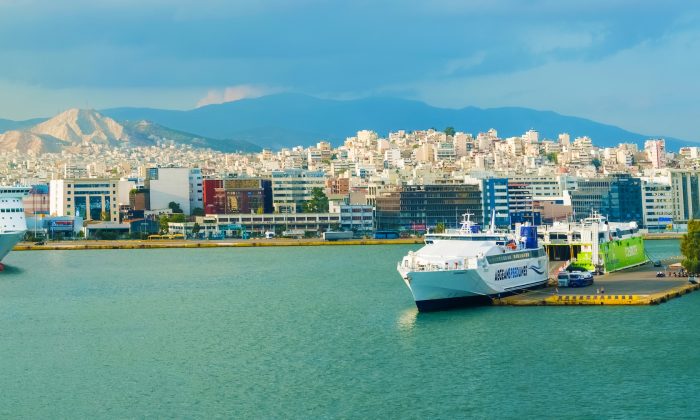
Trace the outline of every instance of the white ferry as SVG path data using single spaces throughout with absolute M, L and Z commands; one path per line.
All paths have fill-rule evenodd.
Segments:
M 539 245 L 537 239 L 537 228 L 533 226 L 521 226 L 518 233 L 496 231 L 493 221 L 488 231 L 480 232 L 479 227 L 471 222 L 468 214 L 465 214 L 460 229 L 449 230 L 444 233 L 427 234 L 425 238 L 425 246 L 416 252 L 411 252 L 399 262 L 397 268 L 407 286 L 411 291 L 419 311 L 436 310 L 473 303 L 490 302 L 490 298 L 511 294 L 526 289 L 536 288 L 545 285 L 548 280 L 548 259 L 544 247 Z
M 16 187 L 0 186 L 0 261 L 7 255 L 18 242 L 22 240 L 27 229 L 26 221 L 23 207 L 22 198 L 30 192 L 30 187 Z

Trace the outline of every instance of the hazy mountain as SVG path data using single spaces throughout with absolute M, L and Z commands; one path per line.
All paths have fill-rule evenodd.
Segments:
M 120 123 L 94 110 L 70 109 L 54 117 L 22 130 L 10 130 L 0 135 L 0 150 L 8 151 L 15 150 L 34 153 L 57 152 L 63 149 L 79 147 L 92 144 L 103 144 L 115 147 L 148 146 L 163 140 L 170 140 L 179 144 L 189 144 L 200 147 L 206 147 L 226 151 L 253 151 L 260 150 L 259 146 L 246 142 L 217 140 L 167 128 L 158 124 L 142 121 Z
M 214 139 L 168 128 L 156 123 L 144 120 L 138 121 L 123 121 L 122 123 L 126 131 L 132 139 L 140 139 L 141 142 L 154 142 L 158 140 L 167 140 L 172 141 L 178 144 L 188 144 L 195 147 L 208 148 L 225 152 L 234 152 L 238 151 L 247 152 L 257 152 L 261 150 L 260 146 L 247 141 Z
M 20 130 L 24 129 L 29 128 L 48 119 L 46 118 L 37 118 L 26 120 L 20 121 L 16 121 L 4 119 L 0 119 L 0 134 L 6 131 L 15 130 Z
M 18 150 L 24 152 L 42 153 L 59 151 L 63 148 L 77 147 L 92 143 L 107 144 L 114 146 L 128 143 L 129 139 L 122 126 L 111 118 L 105 117 L 93 110 L 69 109 L 49 119 L 24 130 L 11 130 L 0 135 L 0 150 Z
M 119 108 L 104 110 L 104 114 L 118 120 L 149 120 L 179 130 L 198 133 L 211 137 L 253 142 L 264 147 L 274 148 L 313 144 L 322 139 L 329 140 L 336 145 L 359 130 L 366 129 L 377 131 L 381 136 L 400 129 L 411 130 L 433 128 L 442 129 L 450 125 L 459 131 L 477 133 L 495 127 L 501 137 L 517 136 L 532 128 L 539 130 L 541 138 L 556 138 L 559 133 L 567 132 L 573 137 L 587 135 L 593 139 L 594 144 L 605 147 L 616 145 L 620 142 L 634 142 L 640 144 L 647 138 L 664 137 L 670 150 L 676 150 L 683 145 L 700 143 L 685 141 L 664 136 L 634 133 L 615 126 L 598 123 L 591 120 L 558 114 L 554 112 L 513 107 L 484 109 L 473 107 L 458 109 L 437 108 L 418 101 L 387 98 L 373 98 L 354 100 L 335 100 L 321 99 L 299 94 L 281 94 L 202 107 L 187 111 L 178 111 L 143 108 Z

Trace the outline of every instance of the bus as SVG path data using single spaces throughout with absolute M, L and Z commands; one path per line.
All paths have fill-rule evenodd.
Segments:
M 398 231 L 385 230 L 381 230 L 379 231 L 375 231 L 374 234 L 374 239 L 396 239 L 400 238 L 400 235 Z

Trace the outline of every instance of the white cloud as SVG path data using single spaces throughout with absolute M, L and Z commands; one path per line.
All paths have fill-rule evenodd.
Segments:
M 248 98 L 255 98 L 281 91 L 281 89 L 258 85 L 247 85 L 239 85 L 227 87 L 221 90 L 209 90 L 205 96 L 197 102 L 196 108 L 208 105 L 235 101 Z

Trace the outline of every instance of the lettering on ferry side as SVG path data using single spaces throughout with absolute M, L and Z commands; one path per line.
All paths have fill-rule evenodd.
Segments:
M 512 267 L 505 269 L 500 269 L 496 271 L 495 276 L 495 281 L 498 281 L 511 279 L 526 276 L 528 271 L 528 266 L 523 266 L 521 267 Z

